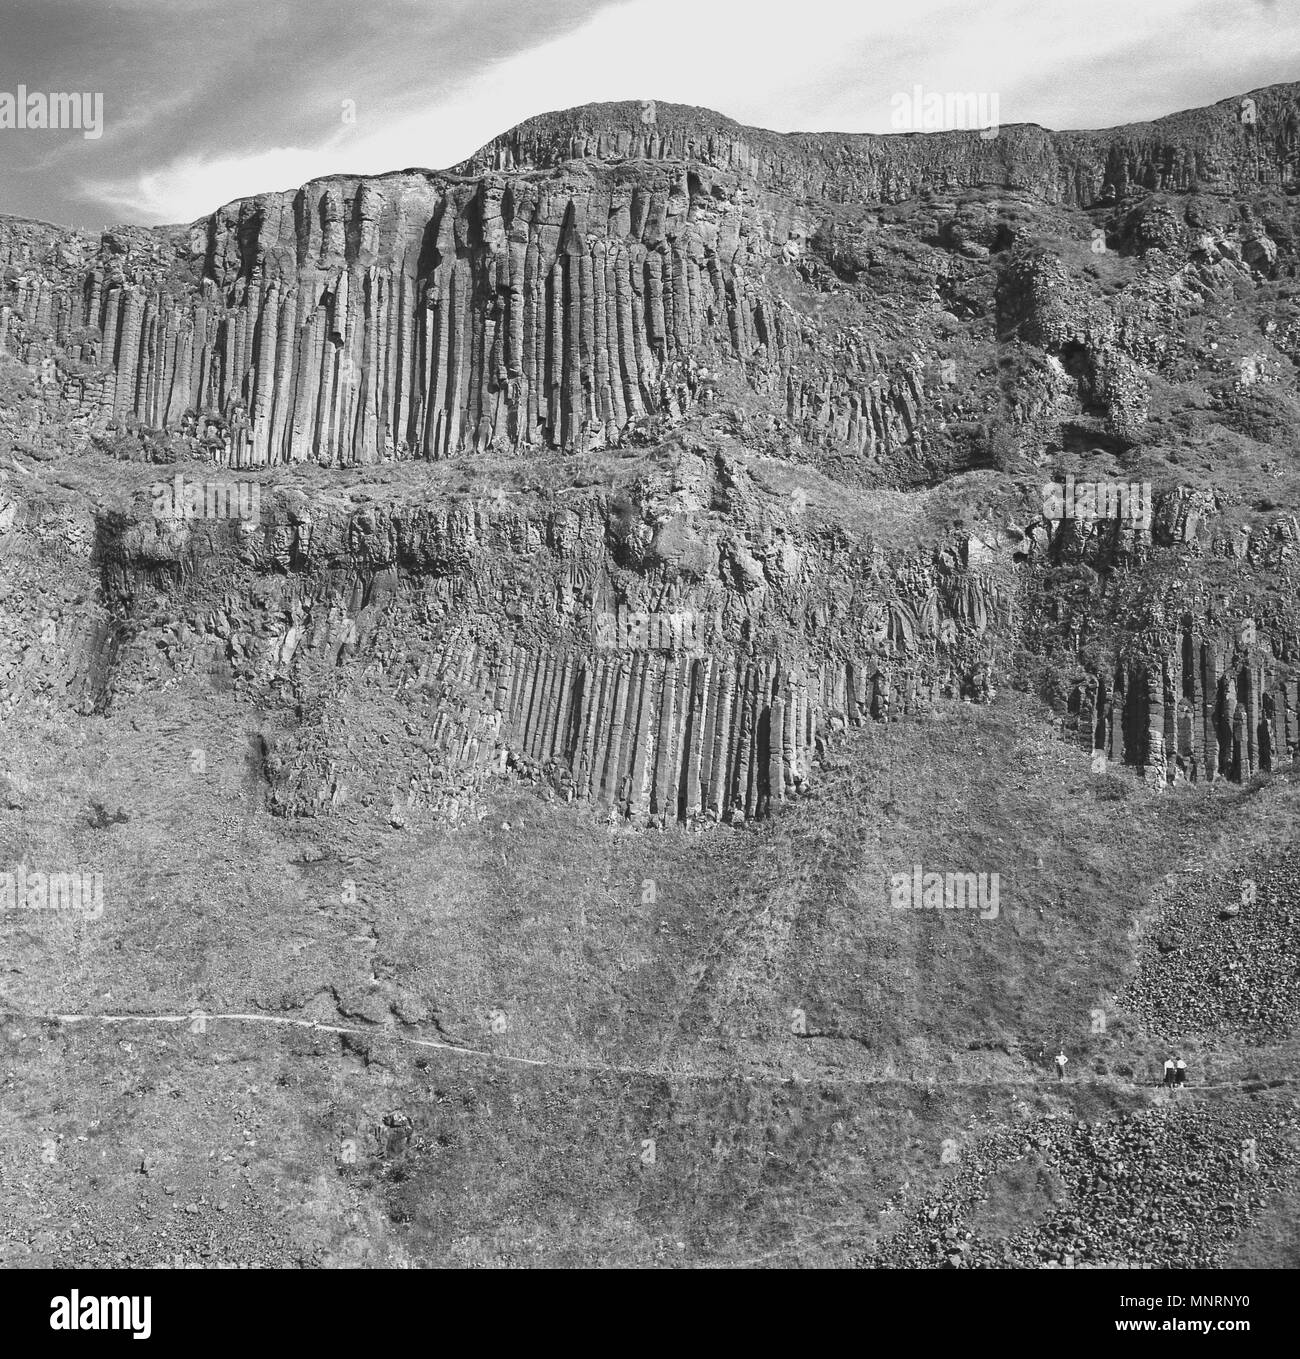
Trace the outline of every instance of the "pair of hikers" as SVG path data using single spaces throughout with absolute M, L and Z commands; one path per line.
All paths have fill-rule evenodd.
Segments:
M 1187 1067 L 1184 1059 L 1180 1057 L 1176 1059 L 1171 1056 L 1164 1061 L 1164 1085 L 1168 1087 L 1185 1085 Z M 1065 1081 L 1065 1068 L 1069 1059 L 1062 1048 L 1054 1059 L 1059 1081 Z

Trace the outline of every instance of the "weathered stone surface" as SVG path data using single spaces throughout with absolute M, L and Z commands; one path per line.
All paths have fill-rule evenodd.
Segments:
M 646 412 L 676 415 L 702 396 L 709 368 L 733 366 L 754 389 L 774 395 L 803 439 L 873 460 L 923 457 L 930 397 L 913 352 L 881 350 L 879 339 L 848 332 L 825 336 L 789 305 L 782 280 L 823 260 L 842 273 L 864 262 L 843 240 L 845 211 L 998 183 L 1047 203 L 1083 209 L 1118 204 L 1136 190 L 1203 195 L 1290 188 L 1300 173 L 1294 85 L 1254 92 L 1257 121 L 1243 124 L 1239 99 L 1144 125 L 1078 134 L 1007 126 L 991 141 L 969 132 L 907 137 L 781 135 L 743 128 L 709 112 L 661 103 L 647 126 L 639 104 L 595 105 L 529 120 L 453 171 L 317 180 L 293 192 L 239 200 L 179 233 L 118 229 L 96 243 L 77 233 L 61 233 L 57 269 L 35 261 L 36 223 L 0 229 L 0 259 L 24 272 L 0 322 L 0 342 L 28 356 L 32 340 L 14 335 L 15 321 L 52 330 L 57 341 L 88 335 L 71 353 L 112 368 L 111 397 L 103 414 L 173 431 L 215 420 L 222 458 L 236 468 L 303 461 L 350 465 L 501 449 L 592 449 L 620 439 Z M 998 294 L 1003 321 L 1052 350 L 1082 344 L 1114 430 L 1131 438 L 1147 416 L 1143 369 L 1162 337 L 1075 295 L 1056 260 L 1031 253 L 1009 267 Z M 1196 248 L 1204 259 L 1275 270 L 1277 245 L 1261 228 L 1235 248 L 1212 230 L 1193 239 L 1169 217 L 1161 233 L 1128 215 L 1122 228 L 1140 249 Z M 972 234 L 996 246 L 998 233 L 948 222 L 943 237 L 958 246 Z
M 1294 240 L 1281 198 L 1243 229 L 1226 203 L 1235 194 L 1279 195 L 1296 183 L 1297 85 L 1254 92 L 1258 122 L 1243 123 L 1235 100 L 1140 127 L 1074 134 L 1023 128 L 902 138 L 777 136 L 678 106 L 603 105 L 532 119 L 454 171 L 333 179 L 230 204 L 184 231 L 114 229 L 99 240 L 30 223 L 0 222 L 0 347 L 37 376 L 23 419 L 150 462 L 192 458 L 268 477 L 269 516 L 243 529 L 114 517 L 98 526 L 109 610 L 130 619 L 142 584 L 165 587 L 170 572 L 239 570 L 220 614 L 159 652 L 182 669 L 213 644 L 238 654 L 236 684 L 299 678 L 320 662 L 436 678 L 440 694 L 433 744 L 452 767 L 521 768 L 644 821 L 766 815 L 811 778 L 833 730 L 927 713 L 937 701 L 991 698 L 1009 653 L 1075 657 L 1068 681 L 1046 683 L 1036 658 L 1022 681 L 1049 687 L 1077 741 L 1160 782 L 1251 779 L 1297 757 L 1298 526 L 1284 513 L 1246 524 L 1215 482 L 1163 479 L 1141 523 L 1049 516 L 1035 485 L 1088 438 L 1112 450 L 1161 447 L 1151 392 L 1194 377 L 1229 421 L 1248 421 L 1259 393 L 1284 392 L 1300 341 L 1281 304 L 1260 320 L 1249 354 L 1221 358 L 1190 340 L 1191 322 L 1295 274 Z M 420 506 L 400 495 L 349 505 L 313 489 L 305 505 L 273 487 L 278 469 L 500 459 L 670 447 L 673 475 L 565 504 Z M 888 499 L 862 500 L 842 522 L 828 513 L 835 487 L 945 489 L 945 510 L 910 509 L 915 538 L 886 529 L 897 509 Z M 946 483 L 989 467 L 1031 469 L 1004 494 L 996 523 L 974 522 Z M 95 644 L 93 702 L 109 701 L 114 685 L 150 683 L 146 665 Z M 750 459 L 776 457 L 798 480 L 780 495 L 757 484 Z M 1103 289 L 1071 253 L 1073 230 L 1125 285 Z M 1016 355 L 1013 400 L 978 354 Z M 417 631 L 433 625 L 418 656 L 400 633 L 401 610 L 419 607 Z M 37 653 L 12 640 L 3 674 L 31 673 Z M 677 610 L 699 624 L 688 641 L 665 622 Z M 612 620 L 617 647 L 599 641 L 600 617 Z M 380 574 L 394 587 L 367 605 Z

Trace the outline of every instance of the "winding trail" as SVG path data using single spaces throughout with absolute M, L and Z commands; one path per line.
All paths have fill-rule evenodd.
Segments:
M 792 1071 L 789 1075 L 695 1070 L 670 1067 L 650 1067 L 560 1059 L 538 1059 L 458 1045 L 441 1040 L 414 1037 L 380 1026 L 359 1027 L 256 1013 L 218 1013 L 199 1011 L 188 1013 L 61 1014 L 2 1009 L 0 1019 L 15 1019 L 33 1023 L 88 1024 L 192 1024 L 197 1021 L 243 1023 L 309 1030 L 316 1033 L 358 1036 L 387 1041 L 400 1045 L 448 1052 L 463 1056 L 538 1068 L 682 1079 L 743 1080 L 752 1083 L 785 1083 L 792 1080 L 808 1084 L 870 1085 L 874 1084 L 933 1085 L 941 1087 L 986 1086 L 1033 1087 L 1045 1084 L 1053 1089 L 1105 1085 L 1162 1090 L 1160 1082 L 1137 1083 L 1108 1080 L 1068 1080 L 1062 1084 L 1051 1074 L 1030 1074 L 1021 1079 L 996 1079 L 988 1077 L 966 1081 L 936 1078 L 929 1082 L 897 1073 L 848 1076 L 825 1073 L 807 1076 Z M 1260 1079 L 1180 1087 L 1187 1092 L 1239 1089 L 1259 1090 L 1300 1083 L 1300 1076 L 1268 1080 Z

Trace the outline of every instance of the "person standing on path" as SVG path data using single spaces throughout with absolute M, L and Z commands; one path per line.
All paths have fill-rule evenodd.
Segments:
M 1172 1056 L 1168 1056 L 1165 1060 L 1163 1069 L 1164 1071 L 1164 1079 L 1163 1084 L 1167 1087 L 1172 1087 L 1175 1082 L 1175 1062 Z
M 1064 1081 L 1065 1077 L 1065 1067 L 1068 1060 L 1063 1048 L 1062 1048 L 1054 1059 L 1058 1073 L 1058 1080 Z
M 1180 1056 L 1176 1063 L 1176 1070 L 1175 1079 L 1176 1085 L 1181 1086 L 1185 1085 L 1186 1073 L 1186 1063 Z

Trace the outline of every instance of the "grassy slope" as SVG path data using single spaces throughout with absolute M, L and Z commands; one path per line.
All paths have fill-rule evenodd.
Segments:
M 874 1238 L 880 1208 L 907 1182 L 916 1193 L 948 1171 L 940 1150 L 1014 1118 L 1056 1112 L 1087 1118 L 1148 1101 L 1160 1052 L 1115 1002 L 1135 955 L 1131 935 L 1155 886 L 1209 857 L 1231 876 L 1237 844 L 1261 852 L 1296 813 L 1293 786 L 1149 793 L 1129 775 L 1093 775 L 1084 753 L 1060 741 L 1031 702 L 1009 692 L 988 708 L 957 707 L 940 721 L 852 732 L 837 749 L 822 792 L 757 831 L 609 832 L 594 816 L 504 784 L 485 821 L 460 828 L 388 827 L 385 808 L 299 827 L 265 817 L 229 699 L 177 689 L 159 704 L 90 724 L 88 741 L 54 718 L 41 735 L 45 759 L 26 758 L 38 814 L 0 813 L 4 858 L 67 853 L 105 869 L 107 909 L 101 921 L 4 920 L 5 1001 L 27 1012 L 267 1012 L 366 1029 L 362 1038 L 214 1020 L 203 1035 L 183 1025 L 7 1025 L 3 1184 L 6 1259 L 151 1258 L 454 1262 L 841 1262 Z M 885 878 L 909 865 L 1002 874 L 1000 917 L 890 910 Z M 1261 1060 L 1237 1043 L 1185 1036 L 1198 1075 L 1231 1081 Z M 412 1035 L 545 1063 L 537 1066 L 398 1044 Z M 1067 1045 L 1075 1080 L 1059 1090 L 1038 1050 Z M 1270 1259 L 1281 1218 L 1241 1245 L 1246 1259 Z M 92 799 L 131 818 L 102 831 L 81 824 Z M 1264 1058 L 1270 1070 L 1295 1070 L 1291 1043 Z M 205 776 L 188 774 L 189 750 L 210 750 Z M 791 1032 L 794 1008 L 805 1010 L 807 1035 Z

